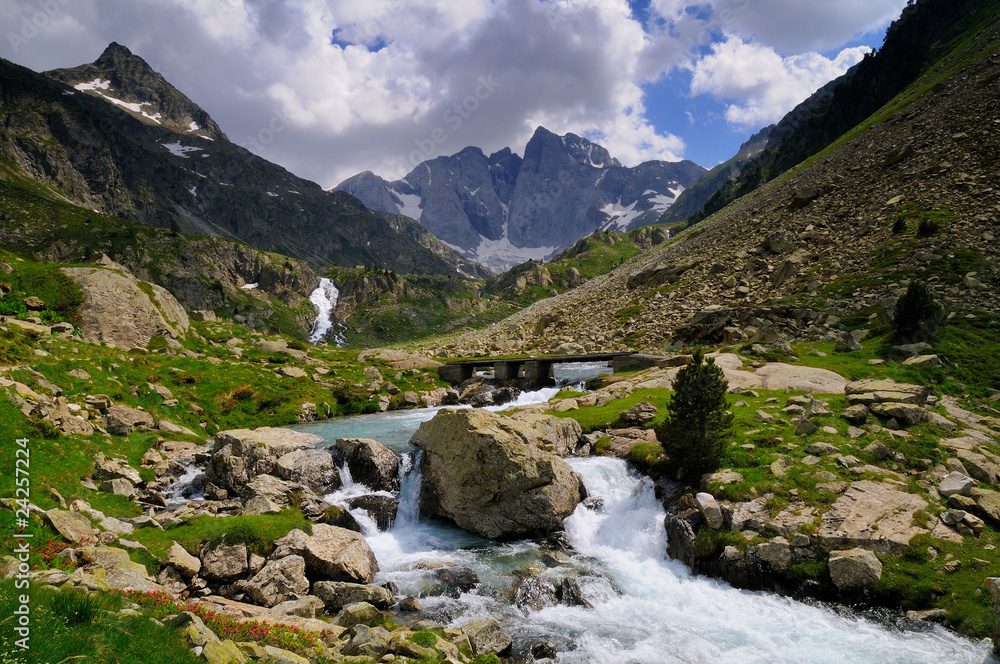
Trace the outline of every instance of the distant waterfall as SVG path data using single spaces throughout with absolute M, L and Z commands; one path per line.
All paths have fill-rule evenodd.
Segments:
M 330 279 L 322 278 L 320 284 L 310 295 L 310 300 L 316 309 L 317 315 L 313 325 L 309 341 L 315 344 L 323 340 L 334 326 L 332 315 L 339 299 L 339 291 Z

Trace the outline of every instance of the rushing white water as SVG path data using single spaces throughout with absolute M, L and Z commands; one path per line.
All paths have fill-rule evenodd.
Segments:
M 198 501 L 204 500 L 204 491 L 201 481 L 204 476 L 204 472 L 193 465 L 188 465 L 184 474 L 179 477 L 160 493 L 168 506 L 176 506 L 183 505 L 187 500 Z
M 974 643 L 936 626 L 907 632 L 867 619 L 765 593 L 737 590 L 722 582 L 692 575 L 683 564 L 667 559 L 664 513 L 649 481 L 634 474 L 621 460 L 597 457 L 567 460 L 583 479 L 589 495 L 604 501 L 596 511 L 581 506 L 563 523 L 573 551 L 569 559 L 556 563 L 542 545 L 527 541 L 496 544 L 445 523 L 420 518 L 418 506 L 421 478 L 417 469 L 403 476 L 398 516 L 391 530 L 378 532 L 367 522 L 362 527 L 381 567 L 376 582 L 394 581 L 402 594 L 419 596 L 426 615 L 456 628 L 473 616 L 492 615 L 499 619 L 521 649 L 539 638 L 557 646 L 558 662 L 566 664 L 708 664 L 735 662 L 742 664 L 983 664 L 992 661 L 989 642 Z M 419 469 L 419 457 L 406 442 L 414 430 L 440 409 L 427 409 L 352 418 L 307 427 L 325 437 L 364 436 L 376 438 L 399 452 L 413 454 L 412 466 Z M 576 580 L 593 609 L 559 604 L 535 610 L 514 606 L 506 597 L 525 574 L 558 584 L 566 576 Z M 447 563 L 469 567 L 482 581 L 476 589 L 453 598 L 442 594 L 434 570 Z M 554 389 L 523 395 L 526 402 L 548 399 Z M 348 494 L 366 491 L 352 482 Z
M 623 463 L 610 458 L 573 459 L 570 464 L 582 475 L 590 494 L 604 498 L 604 508 L 596 512 L 580 508 L 566 522 L 567 535 L 579 554 L 596 560 L 606 568 L 624 594 L 602 602 L 594 601 L 594 610 L 557 607 L 540 611 L 535 618 L 545 630 L 574 634 L 575 650 L 561 654 L 559 662 L 599 662 L 611 664 L 640 662 L 841 663 L 921 663 L 990 661 L 988 645 L 972 643 L 938 627 L 920 632 L 894 630 L 861 618 L 840 616 L 832 611 L 764 593 L 737 590 L 723 583 L 692 575 L 682 564 L 667 559 L 665 552 L 664 514 L 648 482 L 628 473 Z
M 349 501 L 354 498 L 373 495 L 389 497 L 395 497 L 391 493 L 384 491 L 377 491 L 355 481 L 352 476 L 348 465 L 346 464 L 339 468 L 340 473 L 341 485 L 339 489 L 322 497 L 327 502 L 336 506 L 348 509 L 349 513 L 357 520 L 362 529 L 362 533 L 367 537 L 376 536 L 379 531 L 376 521 L 366 510 L 359 508 L 349 509 Z M 410 455 L 404 454 L 400 464 L 401 473 L 407 473 L 411 468 Z
M 332 314 L 338 302 L 339 296 L 339 290 L 330 279 L 322 278 L 319 285 L 310 295 L 310 301 L 316 309 L 317 315 L 309 339 L 310 343 L 318 343 L 326 337 L 334 325 Z M 335 335 L 333 340 L 336 346 L 341 346 L 344 341 L 341 335 Z
M 585 481 L 589 494 L 604 500 L 598 511 L 580 507 L 564 524 L 575 554 L 568 561 L 550 568 L 542 563 L 544 551 L 531 541 L 498 545 L 444 524 L 422 520 L 417 515 L 420 473 L 410 473 L 404 481 L 399 514 L 394 528 L 368 537 L 380 565 L 379 581 L 394 581 L 404 594 L 420 594 L 430 588 L 431 569 L 445 562 L 466 566 L 478 572 L 482 587 L 458 597 L 423 597 L 426 612 L 455 627 L 475 615 L 495 615 L 522 644 L 540 638 L 556 644 L 560 651 L 557 661 L 569 664 L 713 664 L 719 662 L 759 663 L 900 664 L 977 663 L 991 662 L 988 642 L 973 643 L 936 626 L 925 631 L 899 631 L 859 617 L 845 617 L 830 610 L 763 593 L 736 590 L 724 583 L 691 575 L 684 565 L 667 559 L 663 509 L 655 497 L 650 482 L 631 473 L 622 461 L 606 458 L 571 459 L 570 463 Z M 533 569 L 543 579 L 576 578 L 592 608 L 555 605 L 536 611 L 515 608 L 502 598 L 514 585 L 512 571 Z

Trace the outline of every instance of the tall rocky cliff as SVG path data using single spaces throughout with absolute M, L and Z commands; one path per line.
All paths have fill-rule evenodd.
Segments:
M 572 134 L 560 136 L 540 127 L 526 146 L 523 158 L 506 148 L 488 156 L 473 146 L 453 155 L 423 162 L 404 178 L 391 183 L 368 171 L 348 179 L 335 188 L 353 194 L 372 209 L 401 214 L 419 221 L 433 233 L 466 256 L 500 272 L 529 259 L 546 259 L 575 243 L 579 239 L 599 230 L 627 230 L 654 223 L 682 192 L 704 174 L 706 170 L 690 161 L 675 162 L 649 161 L 632 168 L 622 166 L 604 147 Z

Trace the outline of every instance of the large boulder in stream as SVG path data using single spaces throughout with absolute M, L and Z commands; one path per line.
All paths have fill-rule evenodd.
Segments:
M 393 491 L 399 489 L 399 462 L 396 454 L 377 441 L 363 438 L 346 438 L 336 440 L 335 448 L 343 455 L 353 480 L 377 491 Z
M 584 495 L 580 479 L 562 459 L 541 447 L 536 432 L 527 423 L 487 411 L 474 409 L 445 409 L 419 427 L 411 441 L 424 451 L 421 463 L 423 478 L 420 499 L 421 512 L 429 517 L 450 519 L 461 527 L 491 539 L 504 540 L 549 533 L 559 529 L 563 519 L 571 514 Z

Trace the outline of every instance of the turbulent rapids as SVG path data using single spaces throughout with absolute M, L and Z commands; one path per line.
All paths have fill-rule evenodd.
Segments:
M 950 662 L 979 663 L 991 661 L 988 643 L 973 643 L 938 627 L 911 632 L 765 593 L 737 590 L 721 582 L 691 575 L 685 566 L 666 557 L 665 513 L 649 481 L 634 474 L 621 460 L 591 457 L 568 460 L 583 479 L 591 499 L 565 521 L 567 553 L 548 544 L 530 541 L 496 544 L 444 523 L 421 519 L 417 504 L 421 479 L 415 451 L 407 442 L 420 423 L 434 416 L 436 408 L 339 420 L 303 427 L 332 441 L 341 437 L 365 436 L 376 438 L 402 455 L 404 469 L 398 516 L 392 528 L 380 532 L 365 512 L 353 509 L 382 569 L 376 581 L 395 583 L 401 595 L 419 596 L 427 616 L 446 625 L 457 625 L 474 616 L 496 616 L 515 640 L 515 653 L 527 654 L 539 642 L 555 648 L 558 662 L 617 664 L 683 662 L 687 663 L 748 662 L 896 663 L 901 664 Z M 444 564 L 472 570 L 481 582 L 476 588 L 451 595 L 434 591 L 434 575 Z M 560 588 L 564 579 L 571 579 L 588 606 L 557 601 L 547 588 Z M 348 479 L 342 489 L 326 499 L 343 505 L 349 497 L 367 491 Z M 522 394 L 521 404 L 548 399 L 551 393 Z

